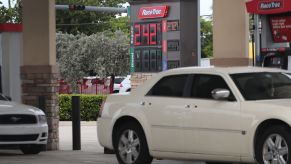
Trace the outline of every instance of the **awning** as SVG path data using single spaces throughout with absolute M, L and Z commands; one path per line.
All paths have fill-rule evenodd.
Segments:
M 247 12 L 253 14 L 259 14 L 263 15 L 268 14 L 278 14 L 282 13 L 291 12 L 291 0 L 249 0 L 246 4 L 247 8 Z

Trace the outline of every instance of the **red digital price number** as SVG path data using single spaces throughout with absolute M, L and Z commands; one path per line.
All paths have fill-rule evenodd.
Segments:
M 150 41 L 149 43 L 149 24 L 143 24 L 142 27 L 142 43 L 140 44 L 145 45 L 149 45 Z
M 152 45 L 156 45 L 157 43 L 157 24 L 150 24 L 150 44 Z
M 167 31 L 179 31 L 180 28 L 179 21 L 168 21 L 167 24 Z
M 141 26 L 139 25 L 134 25 L 134 45 L 136 46 L 140 46 L 141 44 Z
M 150 46 L 161 45 L 162 34 L 161 29 L 161 24 L 159 23 L 150 23 L 148 24 L 135 24 L 134 27 L 134 45 L 137 46 Z

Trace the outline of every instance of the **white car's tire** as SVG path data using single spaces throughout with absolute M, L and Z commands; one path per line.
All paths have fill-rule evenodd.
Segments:
M 237 163 L 229 162 L 206 162 L 206 164 L 240 164 L 242 163 L 238 163 L 236 162 Z
M 291 136 L 290 127 L 289 127 L 282 125 L 277 125 L 267 129 L 259 136 L 256 147 L 256 160 L 257 160 L 259 164 L 274 163 L 282 164 L 281 163 L 287 164 L 291 164 L 291 152 L 290 154 L 291 148 Z
M 206 164 L 240 164 L 238 163 L 234 163 L 220 162 L 206 162 Z
M 119 163 L 122 164 L 151 164 L 153 159 L 150 155 L 146 139 L 145 140 L 145 135 L 142 129 L 139 125 L 134 122 L 127 122 L 119 127 L 116 131 L 114 137 L 114 146 L 117 158 Z
M 20 149 L 23 153 L 24 154 L 38 154 L 43 150 L 44 146 L 45 145 L 39 145 L 32 144 L 28 145 L 20 145 Z

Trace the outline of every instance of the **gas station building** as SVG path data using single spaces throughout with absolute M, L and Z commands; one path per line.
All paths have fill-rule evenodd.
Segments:
M 38 96 L 45 96 L 46 100 L 45 111 L 48 117 L 49 133 L 48 150 L 58 150 L 58 123 L 59 119 L 58 112 L 58 85 L 59 73 L 58 66 L 56 62 L 56 41 L 55 0 L 23 0 L 23 22 L 22 27 L 12 31 L 0 26 L 0 52 L 1 70 L 2 92 L 9 95 L 15 100 L 19 100 L 26 104 L 38 106 Z M 136 85 L 144 80 L 149 78 L 153 73 L 162 71 L 173 68 L 184 66 L 195 66 L 199 65 L 200 56 L 199 7 L 199 0 L 188 1 L 184 0 L 158 1 L 131 1 L 131 60 L 132 82 Z M 267 56 L 278 55 L 278 52 L 283 52 L 283 48 L 288 49 L 291 38 L 291 4 L 291 0 L 264 0 L 266 1 L 255 0 L 247 2 L 244 0 L 213 0 L 214 42 L 214 57 L 212 61 L 212 65 L 219 66 L 245 66 L 252 65 L 252 59 L 249 58 L 249 13 L 260 15 L 262 29 L 261 42 L 262 53 L 267 52 Z M 274 57 L 270 59 L 269 66 L 273 66 L 290 69 L 284 62 L 290 58 L 278 59 Z M 14 42 L 9 45 L 8 41 Z M 12 95 L 19 92 L 19 95 Z
M 286 69 L 291 70 L 291 51 L 290 47 L 291 37 L 291 0 L 272 0 L 266 1 L 255 0 L 246 2 L 247 10 L 250 14 L 254 14 L 258 17 L 259 23 L 256 28 L 261 31 L 260 36 L 258 36 L 260 40 L 258 47 L 261 55 L 258 62 L 267 67 L 272 67 Z

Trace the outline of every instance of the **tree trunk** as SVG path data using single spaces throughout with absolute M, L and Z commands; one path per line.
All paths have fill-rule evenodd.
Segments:
M 8 6 L 10 10 L 11 8 L 11 0 L 8 0 Z

